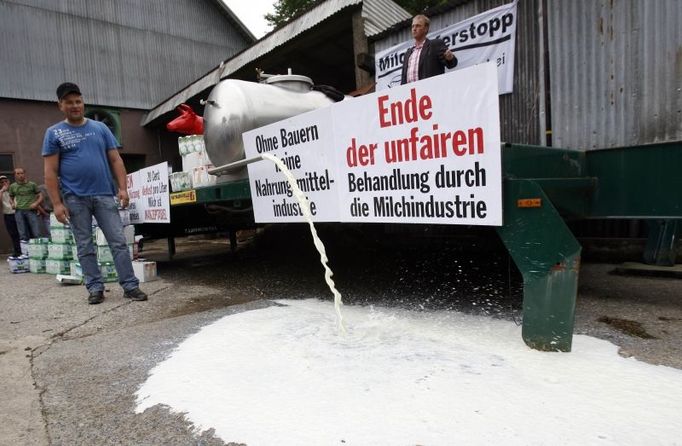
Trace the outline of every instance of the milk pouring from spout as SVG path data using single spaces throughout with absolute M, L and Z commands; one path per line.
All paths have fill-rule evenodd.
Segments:
M 341 308 L 342 304 L 341 295 L 336 288 L 332 279 L 333 273 L 327 264 L 328 260 L 324 244 L 318 236 L 313 222 L 310 210 L 310 203 L 298 185 L 295 178 L 291 172 L 281 160 L 275 156 L 266 153 L 261 155 L 265 159 L 269 160 L 276 164 L 285 176 L 291 187 L 303 213 L 305 219 L 309 226 L 314 243 L 320 255 L 320 261 L 325 271 L 325 280 L 334 297 L 334 305 L 337 317 L 337 324 L 340 330 L 345 334 L 345 330 Z

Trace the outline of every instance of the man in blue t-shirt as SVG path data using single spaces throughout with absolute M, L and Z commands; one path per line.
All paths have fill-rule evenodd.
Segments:
M 66 119 L 46 129 L 42 150 L 44 159 L 45 181 L 56 219 L 65 224 L 70 224 L 76 241 L 79 261 L 85 277 L 85 283 L 89 293 L 88 303 L 99 304 L 104 300 L 104 284 L 98 263 L 92 238 L 92 220 L 93 216 L 106 238 L 112 253 L 120 284 L 124 290 L 124 297 L 137 301 L 147 300 L 147 295 L 139 289 L 139 280 L 134 275 L 131 260 L 114 196 L 118 197 L 119 202 L 125 209 L 129 202 L 125 167 L 118 151 L 118 143 L 109 129 L 103 123 L 84 118 L 84 103 L 78 85 L 66 82 L 57 87 L 58 106 Z

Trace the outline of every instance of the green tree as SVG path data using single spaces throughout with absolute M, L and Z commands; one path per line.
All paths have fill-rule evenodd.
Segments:
M 278 0 L 274 5 L 274 13 L 265 15 L 264 17 L 268 24 L 275 28 L 285 23 L 298 13 L 318 0 Z
M 263 16 L 269 24 L 275 28 L 280 26 L 287 22 L 297 14 L 305 9 L 314 3 L 321 1 L 319 0 L 277 0 L 274 6 L 274 13 Z M 412 14 L 417 14 L 431 7 L 448 3 L 448 0 L 393 0 L 398 4 Z

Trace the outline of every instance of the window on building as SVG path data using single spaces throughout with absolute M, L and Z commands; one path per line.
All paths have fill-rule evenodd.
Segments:
M 9 178 L 11 182 L 14 182 L 14 169 L 13 154 L 0 154 L 0 175 L 4 175 Z

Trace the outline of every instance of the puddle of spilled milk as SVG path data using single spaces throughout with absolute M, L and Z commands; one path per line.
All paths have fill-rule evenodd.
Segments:
M 137 393 L 137 413 L 160 403 L 183 415 L 200 431 L 212 429 L 225 441 L 259 445 L 363 445 L 614 444 L 676 444 L 682 431 L 682 371 L 621 358 L 613 344 L 585 336 L 574 336 L 573 353 L 544 353 L 528 349 L 521 339 L 520 328 L 510 322 L 446 311 L 426 312 L 367 307 L 345 307 L 346 327 L 341 313 L 341 298 L 332 281 L 324 246 L 317 236 L 305 197 L 282 162 L 268 154 L 263 157 L 275 162 L 286 175 L 305 214 L 325 271 L 325 279 L 334 297 L 335 325 L 330 303 L 315 300 L 278 301 L 279 305 L 229 316 L 205 327 L 178 346 L 169 358 L 154 368 Z
M 344 306 L 346 333 L 342 335 L 336 326 L 332 303 L 312 299 L 276 301 L 279 305 L 228 316 L 205 327 L 178 346 L 169 358 L 155 367 L 137 393 L 137 413 L 160 403 L 183 415 L 200 430 L 213 429 L 222 440 L 257 445 L 374 445 L 603 444 L 614 445 L 677 444 L 682 430 L 682 371 L 619 357 L 616 345 L 586 336 L 574 336 L 572 353 L 545 353 L 529 349 L 521 340 L 520 328 L 511 322 L 447 311 L 422 312 L 384 308 Z

